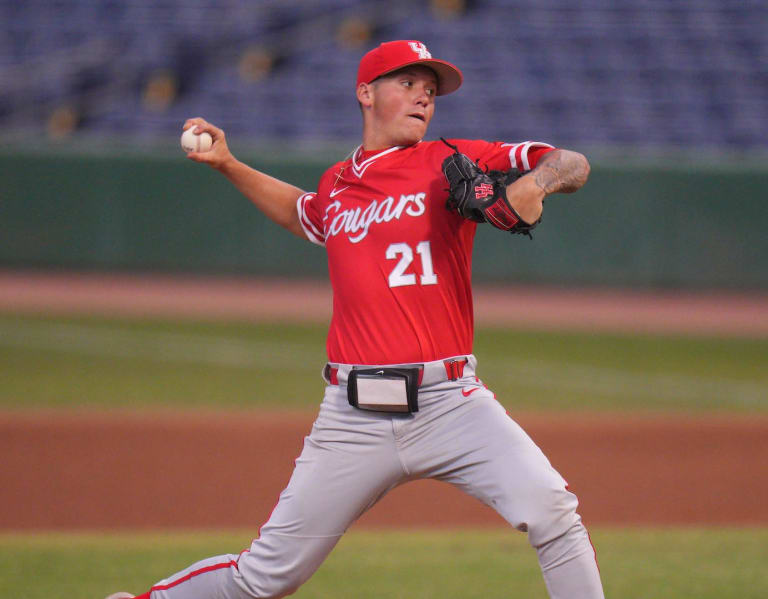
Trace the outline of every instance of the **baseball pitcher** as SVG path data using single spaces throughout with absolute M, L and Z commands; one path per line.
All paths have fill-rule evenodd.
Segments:
M 577 511 L 577 499 L 550 462 L 480 380 L 473 350 L 473 311 L 471 285 L 472 243 L 478 224 L 506 233 L 530 234 L 541 216 L 544 197 L 554 192 L 574 192 L 586 182 L 590 167 L 583 155 L 539 142 L 508 143 L 458 139 L 423 141 L 438 97 L 455 91 L 463 81 L 458 67 L 433 57 L 422 42 L 405 40 L 384 43 L 362 56 L 355 85 L 363 122 L 362 143 L 347 159 L 328 168 L 314 191 L 306 192 L 245 165 L 230 154 L 223 131 L 199 117 L 188 120 L 183 127 L 212 135 L 212 150 L 187 155 L 218 170 L 272 220 L 304 240 L 325 248 L 333 291 L 333 314 L 327 339 L 326 387 L 319 413 L 278 504 L 250 547 L 241 553 L 208 558 L 155 584 L 141 599 L 216 599 L 277 598 L 291 594 L 314 573 L 350 525 L 394 487 L 414 479 L 431 478 L 448 482 L 495 509 L 512 527 L 525 532 L 537 554 L 550 597 L 557 599 L 595 599 L 604 597 L 594 551 Z

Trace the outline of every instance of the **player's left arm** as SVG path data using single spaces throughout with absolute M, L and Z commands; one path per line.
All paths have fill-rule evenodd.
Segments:
M 546 196 L 555 193 L 573 193 L 582 187 L 587 181 L 590 170 L 589 162 L 583 154 L 574 151 L 562 149 L 555 149 L 542 155 L 533 169 L 506 187 L 506 197 L 510 204 L 524 221 L 528 223 L 534 223 L 540 218 L 543 210 L 543 201 Z

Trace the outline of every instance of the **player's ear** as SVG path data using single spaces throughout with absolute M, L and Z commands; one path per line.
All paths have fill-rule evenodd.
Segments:
M 359 102 L 363 108 L 371 106 L 373 99 L 373 90 L 371 85 L 363 82 L 358 85 L 356 92 L 357 98 Z

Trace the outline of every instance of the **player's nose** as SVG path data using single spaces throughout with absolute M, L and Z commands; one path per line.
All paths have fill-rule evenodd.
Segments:
M 426 86 L 417 87 L 417 93 L 415 99 L 415 103 L 425 107 L 429 104 L 430 98 L 428 90 Z

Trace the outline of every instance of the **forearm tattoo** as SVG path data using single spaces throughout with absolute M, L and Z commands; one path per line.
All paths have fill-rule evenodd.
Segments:
M 555 150 L 544 155 L 539 161 L 532 174 L 537 185 L 547 194 L 556 193 L 570 193 L 576 191 L 586 182 L 589 172 L 589 165 L 586 159 L 579 153 L 561 150 Z

